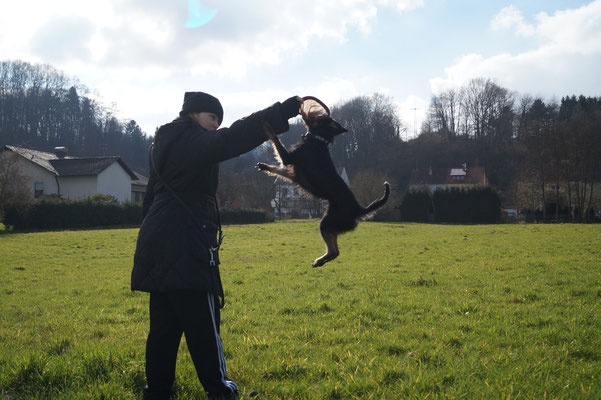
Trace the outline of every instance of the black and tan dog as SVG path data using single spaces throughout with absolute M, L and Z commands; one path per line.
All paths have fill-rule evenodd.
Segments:
M 389 197 L 390 189 L 388 182 L 384 182 L 385 192 L 382 198 L 374 201 L 365 208 L 360 205 L 350 189 L 337 172 L 330 155 L 328 144 L 333 142 L 334 137 L 348 131 L 331 118 L 327 118 L 307 122 L 308 131 L 300 142 L 296 144 L 289 153 L 268 124 L 264 124 L 265 132 L 273 144 L 276 155 L 280 160 L 280 166 L 257 163 L 256 168 L 270 174 L 283 177 L 297 184 L 312 196 L 327 201 L 327 208 L 320 222 L 320 229 L 321 235 L 326 245 L 326 253 L 313 262 L 313 267 L 319 267 L 339 256 L 337 240 L 338 235 L 355 229 L 358 224 L 358 219 L 368 217 L 385 204 Z

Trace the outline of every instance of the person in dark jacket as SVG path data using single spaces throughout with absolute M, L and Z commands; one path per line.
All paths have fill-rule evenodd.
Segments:
M 216 196 L 219 163 L 238 156 L 255 148 L 266 140 L 262 123 L 267 122 L 278 134 L 289 130 L 288 120 L 299 114 L 301 98 L 293 97 L 237 121 L 228 128 L 217 129 L 223 120 L 223 109 L 218 99 L 204 92 L 186 92 L 179 118 L 159 128 L 150 151 L 150 175 L 143 205 L 143 222 L 139 232 L 131 278 L 131 289 L 150 293 L 150 327 L 146 347 L 146 373 L 147 385 L 144 389 L 144 399 L 166 399 L 170 397 L 175 377 L 176 358 L 182 334 L 186 335 L 186 340 L 199 380 L 210 398 L 236 399 L 238 395 L 237 385 L 227 375 L 223 348 L 220 336 L 220 309 L 223 304 L 223 292 L 219 271 L 219 250 L 221 233 Z

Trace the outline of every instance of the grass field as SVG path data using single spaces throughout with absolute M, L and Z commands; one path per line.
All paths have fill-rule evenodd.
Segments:
M 495 225 L 477 226 L 363 223 L 357 230 L 340 238 L 341 257 L 320 269 L 311 269 L 311 261 L 323 252 L 316 221 L 293 221 L 261 225 L 227 226 L 222 255 L 222 270 L 227 304 L 223 312 L 222 332 L 230 374 L 244 390 L 257 389 L 263 399 L 601 399 L 601 225 Z M 0 233 L 0 399 L 140 399 L 144 379 L 144 349 L 148 323 L 147 294 L 130 292 L 129 279 L 137 229 L 27 233 Z M 184 343 L 179 354 L 176 388 L 178 399 L 205 398 Z

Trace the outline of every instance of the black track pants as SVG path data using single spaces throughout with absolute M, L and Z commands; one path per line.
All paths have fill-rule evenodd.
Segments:
M 147 341 L 146 352 L 146 374 L 148 387 L 145 388 L 144 399 L 168 399 L 174 381 L 177 354 L 182 334 L 185 334 L 187 344 L 199 379 L 206 392 L 213 396 L 221 396 L 232 399 L 237 393 L 237 385 L 227 377 L 224 353 L 219 331 L 220 315 L 214 295 L 201 292 L 189 292 L 185 293 L 150 293 L 150 330 Z

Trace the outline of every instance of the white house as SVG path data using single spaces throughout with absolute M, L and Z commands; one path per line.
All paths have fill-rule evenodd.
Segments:
M 82 199 L 98 193 L 111 195 L 121 202 L 130 201 L 132 194 L 132 182 L 140 179 L 118 156 L 98 157 L 67 157 L 65 148 L 57 148 L 55 153 L 51 153 L 7 145 L 0 149 L 0 157 L 12 157 L 27 180 L 27 185 L 33 198 L 45 195 L 58 195 L 63 198 L 75 200 Z

